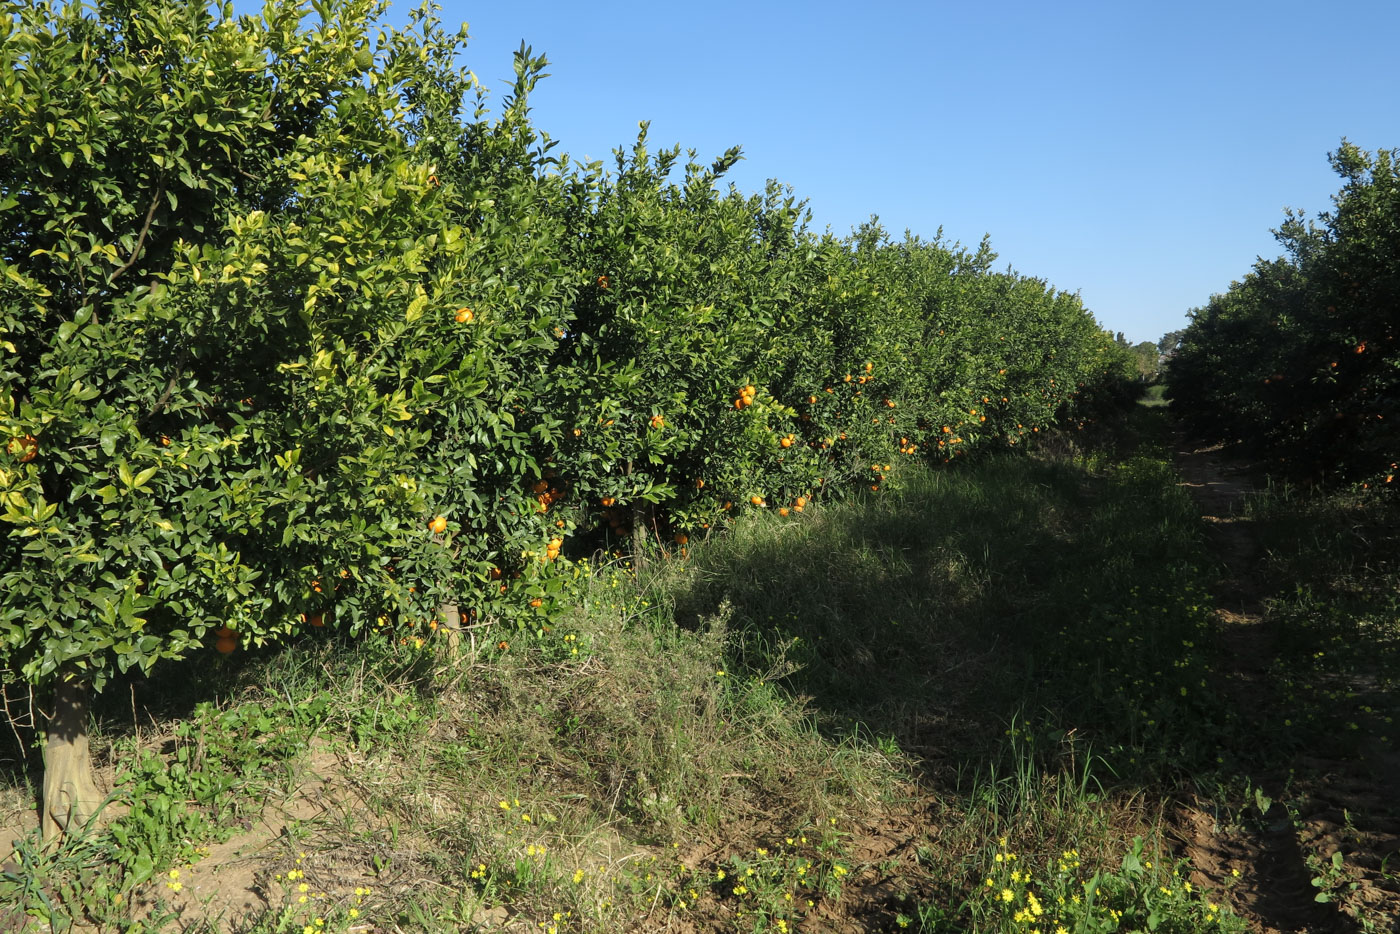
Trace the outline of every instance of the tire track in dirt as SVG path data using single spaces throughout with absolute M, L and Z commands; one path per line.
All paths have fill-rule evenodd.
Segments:
M 1391 891 L 1377 871 L 1400 840 L 1390 817 L 1400 796 L 1396 783 L 1400 769 L 1387 773 L 1369 764 L 1317 750 L 1315 754 L 1262 768 L 1247 776 L 1251 787 L 1274 802 L 1248 827 L 1219 813 L 1219 805 L 1193 794 L 1175 805 L 1170 821 L 1199 883 L 1226 892 L 1233 907 L 1259 934 L 1347 934 L 1364 931 L 1396 931 L 1400 892 Z M 1219 447 L 1197 447 L 1177 439 L 1174 461 L 1186 487 L 1200 508 L 1212 550 L 1224 572 L 1215 590 L 1215 611 L 1221 623 L 1219 642 L 1221 663 L 1216 690 L 1246 721 L 1244 737 L 1279 734 L 1287 714 L 1271 675 L 1278 652 L 1279 623 L 1269 615 L 1270 586 L 1261 567 L 1266 554 L 1260 531 L 1245 514 L 1245 500 L 1256 490 L 1247 466 L 1227 459 Z M 1318 903 L 1305 847 L 1315 862 L 1345 848 L 1349 877 L 1357 883 L 1346 912 L 1338 902 Z M 1249 761 L 1252 750 L 1241 750 L 1241 759 Z M 1294 813 L 1279 802 L 1287 796 Z

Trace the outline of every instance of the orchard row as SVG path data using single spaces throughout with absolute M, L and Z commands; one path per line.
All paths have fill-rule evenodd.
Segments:
M 1276 235 L 1287 250 L 1287 256 L 1257 263 L 1254 270 L 1195 313 L 1166 371 L 1173 407 L 1196 433 L 1210 438 L 1241 442 L 1277 461 L 1289 472 L 1317 479 L 1361 483 L 1372 489 L 1396 489 L 1400 458 L 1400 256 L 1400 151 L 1367 153 L 1344 140 L 1330 161 L 1344 182 L 1331 210 L 1313 223 L 1292 212 Z
M 293 5 L 271 6 L 267 18 L 223 19 L 200 4 L 134 0 L 77 7 L 40 5 L 12 17 L 0 82 L 4 82 L 0 412 L 4 535 L 0 548 L 0 655 L 33 683 L 71 672 L 99 688 L 114 669 L 279 640 L 310 624 L 371 634 L 412 621 L 427 627 L 490 620 L 543 621 L 553 609 L 570 556 L 636 548 L 642 536 L 679 548 L 754 508 L 795 516 L 817 499 L 879 489 L 911 459 L 946 463 L 972 452 L 1021 446 L 1066 418 L 1077 425 L 1122 401 L 1133 365 L 1074 296 L 993 265 L 991 250 L 887 235 L 873 224 L 844 239 L 807 230 L 804 206 L 777 184 L 754 196 L 720 185 L 738 150 L 705 167 L 639 137 L 610 169 L 570 162 L 531 124 L 526 102 L 546 62 L 522 48 L 514 90 L 493 119 L 471 75 L 454 64 L 463 40 L 422 19 L 408 32 L 378 32 L 365 3 L 326 4 L 325 22 L 303 22 Z

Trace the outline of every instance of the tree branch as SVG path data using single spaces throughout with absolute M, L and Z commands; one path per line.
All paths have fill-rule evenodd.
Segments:
M 135 263 L 139 257 L 141 249 L 150 229 L 160 199 L 164 192 L 164 183 L 160 182 L 155 195 L 147 212 L 141 229 L 129 259 L 109 277 L 108 282 L 109 286 L 120 276 L 130 269 Z

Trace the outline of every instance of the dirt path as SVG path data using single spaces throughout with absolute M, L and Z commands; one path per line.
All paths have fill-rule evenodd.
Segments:
M 1386 857 L 1400 848 L 1400 829 L 1392 816 L 1400 799 L 1400 766 L 1341 757 L 1320 749 L 1245 776 L 1255 800 L 1238 814 L 1221 814 L 1218 806 L 1192 796 L 1178 803 L 1171 823 L 1202 884 L 1228 892 L 1234 908 L 1260 933 L 1400 931 L 1400 889 L 1386 873 Z M 1214 595 L 1225 667 L 1219 673 L 1217 688 L 1246 723 L 1243 739 L 1287 728 L 1286 709 L 1271 675 L 1278 653 L 1280 624 L 1269 615 L 1270 584 L 1262 570 L 1267 548 L 1259 529 L 1245 514 L 1245 501 L 1256 489 L 1246 465 L 1227 459 L 1218 447 L 1201 448 L 1178 440 L 1174 457 L 1183 482 L 1199 506 L 1223 574 Z M 1345 896 L 1319 903 L 1314 879 L 1328 873 Z M 1333 868 L 1333 853 L 1342 853 L 1341 868 Z

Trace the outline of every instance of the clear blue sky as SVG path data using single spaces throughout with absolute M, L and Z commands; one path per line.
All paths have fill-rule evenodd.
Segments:
M 743 190 L 759 190 L 774 177 L 810 201 L 814 227 L 843 234 L 875 213 L 892 233 L 936 234 L 974 246 L 987 233 L 1001 263 L 1080 295 L 1104 326 L 1140 342 L 1185 325 L 1185 313 L 1248 272 L 1256 257 L 1280 254 L 1271 233 L 1288 205 L 1314 214 L 1327 209 L 1339 183 L 1325 159 L 1344 135 L 1366 150 L 1400 148 L 1400 0 L 1106 0 L 960 0 L 952 2 L 635 2 L 446 2 L 441 13 L 445 24 L 469 23 L 471 39 L 464 62 L 499 97 L 508 86 L 513 52 L 523 39 L 552 62 L 532 101 L 536 123 L 573 155 L 609 159 L 612 148 L 633 142 L 639 120 L 650 120 L 652 144 L 694 148 L 705 163 L 731 145 L 742 145 L 746 158 L 729 176 Z M 410 4 L 395 0 L 389 21 L 405 21 Z

